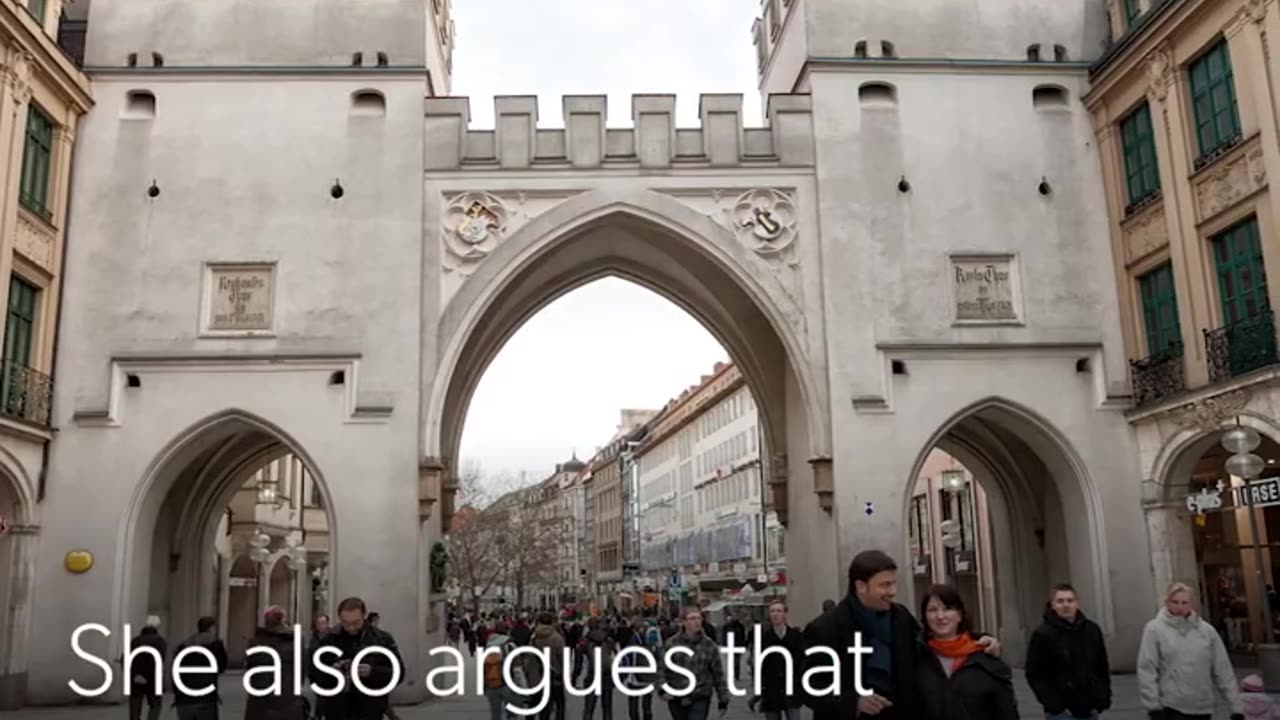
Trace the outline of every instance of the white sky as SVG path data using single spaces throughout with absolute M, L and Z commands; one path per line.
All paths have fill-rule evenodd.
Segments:
M 470 96 L 473 127 L 493 128 L 493 95 L 538 94 L 541 127 L 562 127 L 560 96 L 567 94 L 609 94 L 609 127 L 630 127 L 630 96 L 635 93 L 676 93 L 678 125 L 696 128 L 699 92 L 736 92 L 744 94 L 744 121 L 749 125 L 761 124 L 750 30 L 759 0 L 454 0 L 457 31 L 452 95 Z M 469 408 L 461 449 L 462 463 L 477 462 L 488 476 L 528 474 L 528 480 L 544 477 L 575 450 L 583 459 L 613 436 L 622 408 L 659 408 L 728 355 L 697 321 L 666 300 L 639 286 L 612 277 L 583 287 L 550 304 L 516 333 L 485 373 Z

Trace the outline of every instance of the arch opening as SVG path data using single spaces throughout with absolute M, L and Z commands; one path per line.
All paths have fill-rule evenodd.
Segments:
M 1162 551 L 1168 559 L 1169 577 L 1156 578 L 1165 583 L 1183 581 L 1197 590 L 1196 602 L 1202 615 L 1222 631 L 1229 652 L 1250 654 L 1259 643 L 1268 643 L 1264 606 L 1269 606 L 1274 623 L 1278 604 L 1272 591 L 1280 574 L 1280 449 L 1280 432 L 1251 416 L 1241 416 L 1241 424 L 1254 427 L 1261 442 L 1252 452 L 1264 461 L 1257 479 L 1247 480 L 1227 472 L 1226 463 L 1231 454 L 1220 442 L 1231 425 L 1183 438 L 1161 475 L 1162 503 L 1148 512 L 1165 510 L 1169 539 Z M 1221 506 L 1195 515 L 1186 508 L 1188 496 L 1207 496 L 1219 499 Z M 1262 557 L 1262 578 L 1259 582 L 1255 558 Z M 1252 495 L 1255 507 L 1248 509 Z
M 974 627 L 998 635 L 1007 648 L 1006 657 L 1014 665 L 1022 665 L 1031 632 L 1040 624 L 1051 587 L 1065 582 L 1075 587 L 1085 613 L 1105 627 L 1110 614 L 1105 565 L 1099 562 L 1095 502 L 1081 465 L 1057 433 L 1028 411 L 994 399 L 959 413 L 933 437 L 916 464 L 907 489 L 904 527 L 907 535 L 909 587 L 913 601 L 920 598 L 930 584 L 950 584 L 958 588 Z M 1071 527 L 1084 527 L 1087 531 L 1067 533 L 1067 518 L 1072 518 Z
M 306 453 L 283 432 L 261 419 L 232 410 L 193 427 L 168 446 L 155 461 L 136 498 L 125 532 L 122 615 L 137 626 L 147 616 L 160 618 L 162 633 L 180 639 L 195 632 L 199 617 L 214 617 L 233 666 L 241 666 L 263 610 L 272 603 L 283 606 L 291 620 L 306 625 L 315 613 L 328 613 L 327 579 L 334 551 L 334 520 L 323 479 Z
M 800 346 L 789 326 L 778 327 L 785 314 L 761 288 L 757 274 L 766 265 L 750 266 L 753 260 L 727 231 L 725 237 L 697 238 L 686 228 L 633 207 L 612 206 L 559 230 L 545 231 L 519 242 L 515 238 L 505 241 L 511 251 L 502 258 L 490 256 L 446 307 L 441 338 L 444 358 L 437 376 L 441 423 L 427 443 L 434 446 L 454 474 L 465 417 L 480 380 L 499 352 L 523 324 L 557 298 L 604 277 L 619 278 L 654 292 L 695 318 L 725 349 L 752 411 L 758 413 L 758 437 L 751 437 L 757 480 L 741 481 L 747 496 L 763 497 L 779 519 L 786 521 L 789 501 L 783 466 L 797 460 L 805 466 L 821 443 L 813 440 L 810 410 L 815 394 L 809 371 L 793 360 Z M 676 478 L 672 499 L 649 497 L 646 501 L 673 502 L 677 525 L 686 494 L 689 509 L 708 508 L 709 494 Z M 753 537 L 778 552 L 785 546 L 780 531 L 763 526 Z M 674 549 L 668 549 L 666 562 L 678 567 Z M 446 504 L 445 518 L 451 517 L 453 508 Z M 635 494 L 646 492 L 637 484 Z

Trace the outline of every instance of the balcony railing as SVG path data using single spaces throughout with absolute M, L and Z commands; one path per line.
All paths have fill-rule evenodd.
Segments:
M 50 377 L 31 368 L 15 363 L 7 361 L 0 364 L 0 412 L 9 417 L 44 426 L 49 425 L 52 391 L 52 381 Z
M 1141 406 L 1175 394 L 1185 389 L 1184 356 L 1184 349 L 1181 343 L 1177 343 L 1144 359 L 1130 361 L 1135 405 Z
M 1278 363 L 1280 358 L 1277 354 L 1277 342 L 1274 311 L 1268 310 L 1253 317 L 1210 331 L 1204 331 L 1210 382 L 1218 382 Z

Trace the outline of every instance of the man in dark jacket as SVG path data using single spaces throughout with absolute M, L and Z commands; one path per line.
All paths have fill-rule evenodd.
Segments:
M 351 679 L 352 664 L 359 653 L 368 648 L 377 647 L 385 650 L 365 653 L 355 671 L 362 684 L 372 690 L 381 690 L 391 683 L 398 666 L 400 679 L 404 678 L 404 668 L 397 644 L 391 634 L 367 624 L 367 608 L 363 600 L 357 597 L 343 599 L 338 608 L 339 624 L 322 643 L 322 647 L 333 647 L 341 652 L 337 660 L 329 650 L 319 659 L 323 664 L 337 668 L 347 680 L 342 693 L 326 701 L 326 716 L 342 720 L 382 720 L 389 705 L 388 695 L 374 696 L 363 693 Z M 312 672 L 312 678 L 318 688 L 332 689 L 336 680 L 315 668 Z
M 915 720 L 922 717 L 915 677 L 921 628 L 908 609 L 895 602 L 897 585 L 897 564 L 881 550 L 867 550 L 854 557 L 848 572 L 849 592 L 843 601 L 810 623 L 803 632 L 808 647 L 822 646 L 832 649 L 840 658 L 840 694 L 808 695 L 806 702 L 814 712 L 814 720 L 845 720 L 864 715 L 895 720 Z M 863 647 L 871 647 L 871 653 L 856 658 L 848 652 L 857 633 L 861 634 Z M 995 638 L 975 636 L 989 654 L 998 654 L 1000 646 Z M 830 668 L 830 658 L 815 652 L 809 659 L 810 667 Z M 855 665 L 861 661 L 863 687 L 873 693 L 864 697 L 857 692 Z
M 665 684 L 674 689 L 687 688 L 689 679 L 674 669 L 677 665 L 695 677 L 694 685 L 687 694 L 665 697 L 673 720 L 704 720 L 708 718 L 713 695 L 717 698 L 720 716 L 729 708 L 730 696 L 719 647 L 703 630 L 703 614 L 699 608 L 692 607 L 685 610 L 682 631 L 672 637 L 665 645 L 661 658 Z
M 1111 695 L 1109 663 L 1101 628 L 1080 612 L 1077 594 L 1072 586 L 1063 584 L 1053 588 L 1042 625 L 1032 634 L 1026 658 L 1026 678 L 1050 720 L 1067 720 L 1071 718 L 1093 718 L 1111 707 Z
M 755 669 L 758 695 L 751 700 L 749 705 L 753 710 L 757 704 L 768 720 L 801 720 L 804 694 L 802 680 L 805 667 L 805 641 L 800 629 L 788 625 L 788 609 L 783 601 L 775 601 L 769 607 L 769 625 L 760 631 L 760 644 L 758 657 L 762 658 L 759 668 Z M 754 637 L 748 641 L 754 643 Z
M 307 720 L 307 700 L 297 692 L 293 680 L 295 673 L 295 660 L 302 663 L 301 673 L 305 677 L 310 669 L 309 656 L 295 658 L 293 628 L 287 623 L 284 609 L 278 606 L 271 606 L 263 613 L 262 625 L 255 633 L 251 647 L 269 648 L 279 660 L 280 675 L 265 670 L 252 672 L 256 667 L 272 667 L 276 662 L 271 653 L 255 652 L 247 654 L 245 684 L 256 692 L 265 694 L 258 696 L 251 694 L 246 701 L 244 720 Z M 280 679 L 278 688 L 272 687 L 276 676 Z
M 214 658 L 215 671 L 211 672 L 197 672 L 183 671 L 182 676 L 183 684 L 192 691 L 201 692 L 206 688 L 212 687 L 212 692 L 201 695 L 191 695 L 183 692 L 176 682 L 174 684 L 174 704 L 179 720 L 218 720 L 220 699 L 218 692 L 218 678 L 227 668 L 228 658 L 224 644 L 217 634 L 215 618 L 207 616 L 199 619 L 197 623 L 197 632 L 178 645 L 174 652 L 175 668 L 177 659 L 186 649 L 195 647 L 202 648 Z M 192 652 L 182 662 L 184 667 L 207 667 L 207 658 L 203 658 L 203 653 Z
M 138 635 L 131 640 L 131 661 L 126 660 L 126 666 L 129 672 L 129 720 L 141 720 L 141 711 L 144 700 L 148 707 L 148 720 L 159 720 L 163 706 L 162 681 L 167 654 L 167 643 L 157 630 L 161 619 L 152 615 Z

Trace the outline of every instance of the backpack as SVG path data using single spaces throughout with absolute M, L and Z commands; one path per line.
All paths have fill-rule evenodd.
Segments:
M 663 643 L 660 630 L 656 627 L 649 627 L 646 632 L 645 642 L 651 650 L 657 650 L 661 649 Z
M 495 689 L 503 687 L 503 664 L 507 649 L 504 645 L 499 653 L 496 654 L 492 653 L 486 654 L 484 661 L 484 681 L 487 688 Z

